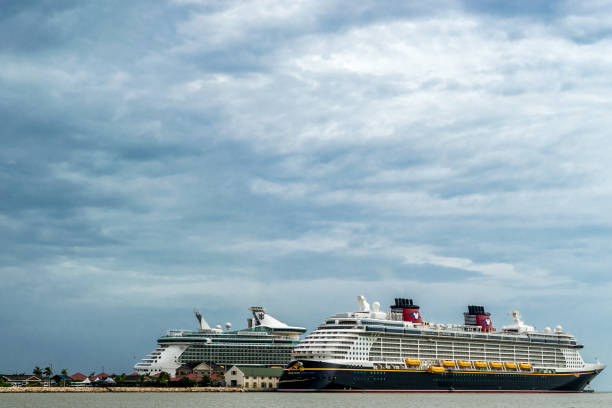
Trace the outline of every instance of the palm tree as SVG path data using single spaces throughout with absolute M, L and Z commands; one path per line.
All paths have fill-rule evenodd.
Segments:
M 33 370 L 33 374 L 36 376 L 40 376 L 42 375 L 42 371 L 40 367 L 39 366 L 35 366 Z
M 43 371 L 44 374 L 47 378 L 48 385 L 50 385 L 50 378 L 53 373 L 52 368 L 48 366 L 44 368 Z
M 61 374 L 64 375 L 66 375 L 67 377 L 68 373 L 66 368 L 65 368 L 61 370 Z
M 120 376 L 116 376 L 115 380 L 117 383 L 118 384 L 122 384 L 124 383 L 126 378 L 126 374 L 124 373 L 123 372 Z
M 159 373 L 158 382 L 159 384 L 166 385 L 168 384 L 170 377 L 170 375 L 166 372 L 162 371 Z

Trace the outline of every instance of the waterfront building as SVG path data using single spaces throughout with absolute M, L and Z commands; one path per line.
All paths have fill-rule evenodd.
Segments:
M 52 377 L 51 378 L 51 383 L 52 385 L 63 386 L 70 386 L 72 382 L 72 378 L 66 375 L 60 374 L 58 374 Z
M 102 372 L 94 376 L 92 380 L 94 381 L 99 380 L 104 380 L 110 377 L 110 375 L 106 373 Z
M 6 374 L 0 374 L 0 376 L 5 382 L 14 386 L 21 387 L 34 384 L 42 384 L 45 378 L 38 377 L 34 375 L 14 374 L 10 375 Z
M 77 372 L 70 376 L 70 378 L 74 381 L 75 381 L 79 382 L 84 380 L 89 377 L 79 372 Z
M 283 368 L 270 368 L 247 366 L 233 366 L 225 372 L 225 377 L 226 385 L 232 387 L 239 387 L 251 390 L 271 390 L 277 388 L 279 379 L 283 372 Z

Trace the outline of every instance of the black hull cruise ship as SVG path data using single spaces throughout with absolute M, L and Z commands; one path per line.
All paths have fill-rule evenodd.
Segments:
M 419 307 L 409 299 L 397 298 L 390 312 L 381 312 L 377 301 L 370 308 L 364 297 L 359 296 L 360 311 L 335 315 L 327 319 L 294 349 L 291 362 L 286 367 L 279 383 L 279 391 L 291 392 L 318 391 L 343 392 L 582 392 L 605 367 L 598 362 L 591 364 L 585 363 L 578 351 L 584 347 L 558 325 L 554 330 L 547 328 L 540 332 L 525 324 L 517 311 L 513 311 L 514 323 L 496 332 L 489 315 L 482 306 L 468 306 L 463 325 L 430 323 L 422 320 Z

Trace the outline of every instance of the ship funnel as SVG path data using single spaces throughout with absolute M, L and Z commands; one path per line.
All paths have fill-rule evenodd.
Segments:
M 194 313 L 197 320 L 198 321 L 200 330 L 208 330 L 211 328 L 203 317 L 199 310 L 194 309 Z
M 370 312 L 370 306 L 365 297 L 361 295 L 356 297 L 360 307 L 360 312 Z
M 252 322 L 253 320 L 253 326 L 261 326 L 263 322 L 266 317 L 266 312 L 264 308 L 260 306 L 254 306 L 249 308 L 253 315 Z
M 486 332 L 495 331 L 490 317 L 490 313 L 485 311 L 484 306 L 480 306 L 470 305 L 468 308 L 468 312 L 464 312 L 465 325 L 474 326 L 479 326 L 482 332 Z
M 391 311 L 397 313 L 402 313 L 402 320 L 414 323 L 423 323 L 421 314 L 420 313 L 420 307 L 414 304 L 412 299 L 400 298 L 395 298 L 395 304 L 391 306 Z

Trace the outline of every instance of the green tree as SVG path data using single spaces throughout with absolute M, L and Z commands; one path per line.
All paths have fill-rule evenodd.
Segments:
M 164 371 L 160 372 L 159 376 L 157 380 L 158 384 L 163 385 L 167 385 L 170 379 L 170 375 L 166 372 L 162 372 Z
M 44 368 L 43 372 L 45 376 L 50 377 L 53 373 L 52 369 L 50 369 L 52 368 L 48 366 Z
M 68 373 L 66 368 L 65 368 L 61 370 L 61 374 L 64 375 L 66 375 L 67 377 Z
M 40 367 L 39 366 L 35 366 L 33 370 L 33 374 L 37 376 L 41 376 L 43 372 L 42 371 Z
M 211 384 L 211 380 L 209 376 L 208 375 L 204 375 L 200 381 L 198 383 L 199 386 L 208 386 Z
M 126 378 L 126 374 L 124 373 L 120 374 L 122 375 L 117 376 L 114 378 L 115 382 L 119 385 L 124 383 Z
M 177 385 L 181 387 L 192 387 L 195 385 L 195 381 L 192 380 L 187 377 L 184 377 L 179 380 Z
M 89 376 L 90 377 L 94 377 L 95 375 L 95 371 L 92 371 Z

